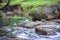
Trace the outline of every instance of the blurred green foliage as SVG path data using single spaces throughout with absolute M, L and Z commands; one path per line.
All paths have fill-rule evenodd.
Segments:
M 10 2 L 10 5 L 15 5 L 18 4 L 21 5 L 21 7 L 23 7 L 24 13 L 25 16 L 21 17 L 21 16 L 15 16 L 10 19 L 9 19 L 5 16 L 5 13 L 2 13 L 3 18 L 1 19 L 1 24 L 0 25 L 4 25 L 5 26 L 5 25 L 13 25 L 14 22 L 19 23 L 21 20 L 30 19 L 30 17 L 28 16 L 28 14 L 34 12 L 34 10 L 36 10 L 38 8 L 44 5 L 50 5 L 54 3 L 60 2 L 60 0 L 10 0 L 11 2 Z M 43 14 L 40 13 L 40 14 L 36 14 L 40 16 L 45 16 Z M 4 0 L 5 2 L 6 0 Z M 4 5 L 5 3 L 3 4 Z M 32 7 L 31 6 L 32 6 Z M 31 8 L 30 7 L 31 7 Z M 37 16 L 38 17 L 38 16 Z

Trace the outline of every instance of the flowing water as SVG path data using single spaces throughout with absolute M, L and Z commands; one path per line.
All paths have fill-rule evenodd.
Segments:
M 14 28 L 14 31 L 12 31 L 12 34 L 16 36 L 17 38 L 21 38 L 27 40 L 60 40 L 60 33 L 59 32 L 55 32 L 58 34 L 56 35 L 37 35 L 39 34 L 35 33 L 35 29 L 33 28 L 25 28 L 16 26 L 12 28 Z M 45 25 L 39 25 L 42 27 L 51 27 L 51 29 L 56 29 L 60 27 L 60 24 L 53 24 L 55 23 L 48 25 L 49 24 Z M 11 29 L 7 28 L 9 32 Z
M 60 40 L 60 33 L 58 32 L 57 31 L 57 35 L 39 35 L 36 33 L 35 32 L 35 31 L 32 27 L 31 29 L 27 28 L 20 27 L 16 27 L 14 28 L 19 28 L 19 30 L 14 30 L 14 32 L 11 32 L 15 35 L 17 36 L 15 37 L 22 38 L 28 40 Z M 60 25 L 55 25 L 54 26 L 57 26 L 57 29 Z M 48 25 L 44 25 L 44 26 L 48 26 Z M 53 26 L 53 25 L 51 25 L 49 26 Z

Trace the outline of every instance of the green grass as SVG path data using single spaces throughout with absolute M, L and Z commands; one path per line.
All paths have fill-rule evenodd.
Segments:
M 23 8 L 25 13 L 28 13 L 34 11 L 37 7 L 39 5 L 46 5 L 44 4 L 49 5 L 55 3 L 60 1 L 60 0 L 25 0 L 27 1 L 23 0 L 11 0 L 10 5 L 20 4 Z M 26 8 L 32 5 L 33 5 L 35 6 L 31 9 L 28 9 Z
M 58 2 L 60 0 L 55 1 L 57 0 L 52 0 L 54 1 L 50 0 L 46 1 L 38 0 L 33 0 L 35 1 L 30 0 L 26 2 L 22 2 L 20 3 L 22 7 L 23 7 L 25 12 L 30 12 L 34 11 L 37 7 L 39 5 L 48 5 Z M 26 8 L 32 5 L 33 5 L 35 6 L 31 9 L 28 9 Z

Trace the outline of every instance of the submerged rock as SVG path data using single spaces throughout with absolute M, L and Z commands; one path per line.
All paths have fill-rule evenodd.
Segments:
M 57 28 L 56 31 L 60 32 L 60 28 Z
M 49 35 L 47 34 L 52 35 L 56 34 L 56 31 L 52 29 L 41 27 L 36 27 L 35 30 L 36 33 L 42 35 Z
M 5 37 L 0 37 L 0 40 L 32 40 L 34 39 L 26 38 L 13 38 L 9 37 L 5 36 L 7 37 L 3 36 Z
M 32 40 L 32 39 L 20 38 L 7 38 L 4 40 Z
M 0 27 L 0 36 L 3 36 L 10 35 L 10 32 L 12 29 L 8 27 Z
M 56 37 L 52 40 L 60 40 L 60 37 Z

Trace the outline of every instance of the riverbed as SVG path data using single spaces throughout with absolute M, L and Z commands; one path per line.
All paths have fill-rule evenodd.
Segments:
M 60 40 L 60 32 L 56 31 L 57 34 L 55 35 L 40 35 L 35 32 L 35 28 L 26 28 L 24 27 L 17 26 L 13 27 L 14 30 L 12 32 L 13 35 L 17 38 L 23 40 Z M 53 24 L 43 24 L 39 26 L 42 27 L 54 29 L 56 30 L 56 29 L 60 28 L 60 24 L 58 23 L 54 24 L 56 23 L 51 23 Z M 9 32 L 11 30 L 8 26 L 7 29 Z M 6 40 L 4 38 L 0 38 L 0 40 L 4 40 L 2 39 Z M 38 26 L 37 25 L 37 27 L 38 27 Z M 8 37 L 7 36 L 7 38 L 8 38 Z M 14 39 L 13 38 L 13 40 L 14 40 Z
M 16 37 L 21 38 L 28 40 L 60 40 L 60 33 L 59 32 L 55 32 L 58 34 L 56 35 L 39 35 L 36 33 L 35 32 L 34 28 L 25 28 L 21 27 L 17 27 L 15 27 L 20 29 L 18 30 L 14 30 L 16 31 L 12 32 L 15 36 L 16 34 Z M 56 26 L 58 27 L 60 26 L 60 25 Z M 55 26 L 57 25 L 53 25 Z M 47 26 L 48 26 L 48 25 L 47 24 Z M 51 25 L 50 24 L 50 26 L 51 26 Z

